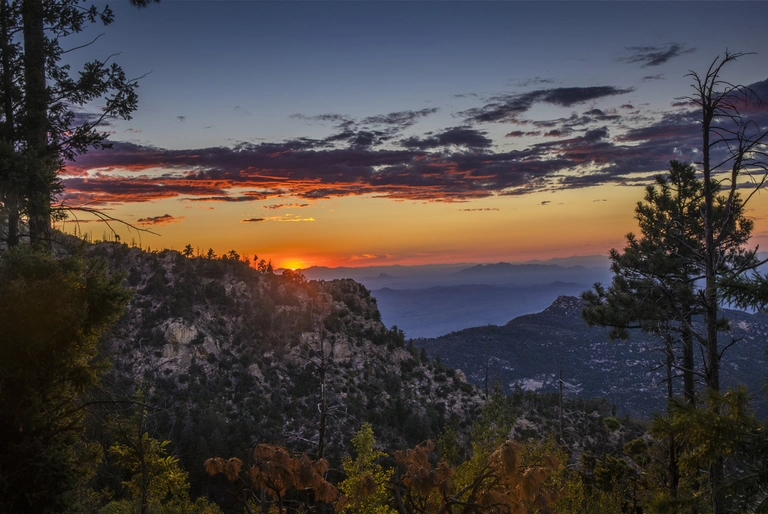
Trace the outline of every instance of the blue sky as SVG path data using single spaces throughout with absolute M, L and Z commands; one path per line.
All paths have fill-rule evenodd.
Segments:
M 292 119 L 291 115 L 343 114 L 360 117 L 433 107 L 441 109 L 426 127 L 439 128 L 460 122 L 455 113 L 478 103 L 476 95 L 480 98 L 538 87 L 607 85 L 638 88 L 625 100 L 659 109 L 687 91 L 686 70 L 701 69 L 725 49 L 758 52 L 768 46 L 764 22 L 768 15 L 767 3 L 667 2 L 229 2 L 164 0 L 140 12 L 123 2 L 111 3 L 116 13 L 116 23 L 106 28 L 92 27 L 106 34 L 87 53 L 104 56 L 119 51 L 118 62 L 133 76 L 151 73 L 141 81 L 141 107 L 132 122 L 118 126 L 142 131 L 136 140 L 150 139 L 156 145 L 172 148 L 222 144 L 259 138 L 273 140 L 322 134 L 322 127 Z M 638 53 L 626 48 L 674 44 L 682 45 L 681 55 L 655 67 L 620 60 Z M 756 55 L 736 70 L 748 83 L 766 78 L 768 55 Z M 738 19 L 739 27 L 720 27 L 723 18 Z
M 233 247 L 245 236 L 242 224 L 266 226 L 273 221 L 320 220 L 338 208 L 352 216 L 369 209 L 401 225 L 396 233 L 408 233 L 413 217 L 444 220 L 435 228 L 447 238 L 472 214 L 477 220 L 466 224 L 470 233 L 516 221 L 531 206 L 565 204 L 538 196 L 521 200 L 514 197 L 569 191 L 571 203 L 592 211 L 594 220 L 617 214 L 595 211 L 595 199 L 624 202 L 624 229 L 610 239 L 584 235 L 589 245 L 615 244 L 632 225 L 632 206 L 615 187 L 637 184 L 636 178 L 664 170 L 669 158 L 695 159 L 695 115 L 674 100 L 690 92 L 689 70 L 703 71 L 723 51 L 761 52 L 768 47 L 768 2 L 190 2 L 165 0 L 142 11 L 114 1 L 115 24 L 79 36 L 82 42 L 103 31 L 105 35 L 86 50 L 72 54 L 73 61 L 113 55 L 130 76 L 141 76 L 140 107 L 131 121 L 113 121 L 107 129 L 116 149 L 85 155 L 69 167 L 74 177 L 65 182 L 73 202 L 93 202 L 139 220 L 155 220 L 166 225 L 163 246 L 178 246 L 202 223 L 188 212 L 193 203 L 232 229 Z M 726 71 L 729 80 L 750 85 L 768 79 L 768 52 L 747 56 Z M 390 261 L 408 260 L 421 253 L 441 261 L 448 257 L 420 251 L 417 239 L 408 250 L 345 248 L 347 259 L 364 254 Z M 280 229 L 257 229 L 271 251 L 285 254 L 289 237 L 302 238 L 298 223 L 284 223 Z M 477 260 L 515 254 L 513 247 L 482 250 L 483 242 L 471 242 L 472 252 L 462 254 L 462 244 L 449 245 L 451 258 Z M 550 245 L 534 257 L 584 253 L 572 243 L 566 248 Z M 342 247 L 339 224 L 322 227 L 330 246 Z M 434 214 L 434 204 L 455 203 L 450 213 Z M 220 241 L 219 234 L 197 232 L 199 238 Z M 344 237 L 363 228 L 345 227 Z M 559 237 L 554 229 L 545 239 Z

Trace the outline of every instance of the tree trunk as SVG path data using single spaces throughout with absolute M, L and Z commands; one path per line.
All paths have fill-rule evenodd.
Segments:
M 693 335 L 690 328 L 692 323 L 692 316 L 688 312 L 682 332 L 683 352 L 683 387 L 684 397 L 687 403 L 691 405 L 695 405 L 695 393 L 694 370 L 695 365 L 694 354 Z
M 669 494 L 673 501 L 672 514 L 677 513 L 676 502 L 679 484 L 679 471 L 676 452 L 676 441 L 671 427 L 668 436 L 668 462 L 667 467 Z M 674 397 L 673 379 L 674 375 L 674 355 L 671 336 L 668 333 L 665 338 L 666 346 L 665 350 L 666 356 L 667 386 L 668 408 L 668 418 L 671 418 L 671 403 Z
M 30 240 L 32 244 L 50 249 L 51 205 L 53 188 L 56 181 L 54 160 L 50 154 L 48 142 L 49 121 L 47 114 L 48 99 L 46 85 L 46 58 L 45 49 L 46 41 L 43 16 L 43 0 L 24 0 L 22 10 L 24 46 L 25 106 L 24 138 L 29 156 L 27 163 L 28 168 L 25 183 Z
M 2 140 L 12 157 L 16 156 L 15 144 L 16 140 L 15 114 L 13 104 L 14 79 L 13 75 L 9 44 L 10 23 L 7 0 L 1 0 L 0 5 L 0 56 L 2 56 L 2 68 L 3 108 L 5 116 L 5 121 L 2 133 Z M 16 159 L 11 158 L 6 161 L 9 167 L 0 176 L 0 199 L 3 203 L 8 216 L 6 242 L 9 247 L 17 246 L 19 242 L 19 194 L 17 182 L 14 178 L 14 170 L 10 168 L 15 164 Z
M 717 265 L 718 254 L 714 236 L 715 222 L 713 214 L 714 206 L 714 194 L 711 177 L 710 144 L 710 132 L 715 110 L 712 105 L 711 90 L 709 94 L 704 93 L 702 99 L 702 138 L 704 189 L 704 201 L 705 263 L 704 313 L 706 328 L 706 387 L 716 392 L 720 391 L 719 373 L 720 359 L 718 348 L 717 320 L 718 316 Z M 724 500 L 721 490 L 724 479 L 724 463 L 722 458 L 718 458 L 709 468 L 709 479 L 712 492 L 712 504 L 713 514 L 723 514 L 725 510 Z M 713 402 L 709 402 L 708 409 L 719 414 L 719 406 Z

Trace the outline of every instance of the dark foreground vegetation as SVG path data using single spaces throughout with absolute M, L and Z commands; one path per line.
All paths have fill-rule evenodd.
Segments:
M 75 77 L 61 62 L 60 39 L 81 31 L 88 23 L 113 21 L 110 9 L 84 8 L 77 0 L 0 0 L 0 236 L 0 513 L 100 513 L 333 512 L 419 514 L 502 514 L 524 512 L 747 512 L 768 510 L 768 436 L 765 425 L 753 416 L 743 389 L 721 390 L 720 369 L 731 345 L 723 304 L 763 309 L 768 301 L 768 279 L 753 272 L 760 263 L 748 243 L 754 225 L 744 212 L 748 201 L 766 180 L 768 132 L 749 116 L 765 107 L 750 89 L 723 81 L 720 71 L 743 55 L 727 53 L 701 75 L 693 73 L 693 95 L 687 100 L 701 111 L 702 161 L 695 167 L 677 161 L 648 189 L 636 212 L 642 235 L 629 235 L 623 252 L 612 251 L 614 283 L 585 294 L 587 322 L 612 328 L 617 339 L 636 328 L 658 337 L 664 346 L 669 407 L 646 426 L 614 416 L 614 409 L 600 400 L 568 399 L 561 394 L 539 396 L 517 390 L 508 397 L 492 386 L 482 392 L 467 383 L 462 374 L 406 344 L 401 330 L 384 328 L 371 294 L 354 281 L 309 282 L 293 271 L 276 276 L 268 263 L 249 264 L 235 253 L 194 257 L 191 251 L 150 253 L 116 243 L 89 249 L 65 242 L 51 227 L 68 209 L 55 207 L 64 162 L 94 147 L 110 146 L 97 127 L 105 117 L 128 117 L 136 107 L 136 86 L 115 63 L 93 61 Z M 99 101 L 104 113 L 77 125 L 76 108 Z M 691 356 L 702 354 L 701 367 Z
M 309 283 L 293 272 L 282 275 L 251 269 L 240 257 L 196 258 L 173 252 L 150 253 L 112 242 L 90 248 L 90 254 L 53 257 L 23 244 L 3 252 L 0 262 L 0 350 L 1 423 L 0 512 L 278 512 L 333 511 L 417 513 L 450 512 L 710 512 L 713 491 L 702 470 L 721 460 L 726 471 L 720 489 L 729 510 L 758 511 L 764 507 L 768 443 L 764 424 L 751 416 L 748 397 L 741 391 L 698 393 L 695 406 L 672 400 L 668 414 L 644 423 L 616 416 L 616 407 L 601 399 L 572 398 L 556 393 L 538 394 L 517 388 L 505 395 L 492 380 L 486 392 L 466 383 L 458 373 L 407 344 L 398 330 L 377 329 L 375 304 L 365 291 L 345 282 Z M 206 338 L 215 330 L 199 320 L 187 326 L 198 331 L 187 347 L 193 354 L 186 360 L 183 341 L 168 342 L 179 319 L 198 318 L 203 306 L 233 328 L 245 312 L 258 312 L 263 326 L 250 327 L 259 337 L 232 337 L 227 327 L 213 326 L 238 346 L 222 344 L 217 351 Z M 334 313 L 316 319 L 299 307 L 320 308 L 323 290 L 329 290 Z M 244 284 L 270 285 L 259 298 L 238 292 L 232 273 L 242 274 Z M 141 273 L 139 279 L 118 271 L 121 261 L 130 270 L 170 263 L 168 274 Z M 342 333 L 356 340 L 374 364 L 356 363 L 356 344 L 339 345 Z M 299 325 L 272 322 L 290 304 Z M 377 375 L 387 360 L 398 362 L 396 369 Z M 246 371 L 254 363 L 265 377 L 262 381 Z M 148 326 L 161 327 L 136 338 Z M 208 271 L 189 277 L 190 270 L 203 269 Z M 209 292 L 198 299 L 196 286 Z M 206 272 L 220 279 L 205 281 Z M 189 305 L 175 306 L 184 297 Z M 318 294 L 307 304 L 310 291 Z

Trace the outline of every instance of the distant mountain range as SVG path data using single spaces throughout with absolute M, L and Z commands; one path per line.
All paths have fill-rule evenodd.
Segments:
M 596 282 L 610 283 L 609 259 L 605 256 L 591 255 L 521 263 L 467 264 L 449 264 L 410 266 L 379 266 L 356 268 L 333 268 L 313 267 L 301 271 L 308 279 L 329 280 L 343 278 L 352 278 L 369 288 L 377 300 L 383 322 L 388 326 L 397 325 L 409 337 L 434 337 L 465 328 L 489 324 L 502 324 L 517 316 L 540 311 L 561 295 L 577 295 L 588 289 Z
M 554 282 L 570 282 L 590 285 L 597 281 L 605 282 L 610 280 L 609 261 L 608 256 L 592 255 L 553 259 L 546 261 L 532 261 L 517 263 L 470 264 L 466 263 L 405 266 L 400 265 L 360 267 L 356 268 L 344 267 L 333 268 L 323 267 L 311 267 L 299 271 L 308 279 L 321 280 L 330 280 L 342 278 L 350 278 L 364 285 L 371 290 L 387 288 L 399 290 L 412 289 L 421 289 L 438 286 L 473 285 L 481 284 L 500 286 L 546 284 Z
M 554 299 L 561 295 L 578 295 L 588 287 L 584 285 L 572 283 L 555 282 L 541 285 L 509 286 L 475 285 L 439 286 L 423 289 L 398 290 L 387 288 L 379 289 L 372 292 L 377 301 L 383 322 L 388 326 L 397 325 L 409 338 L 428 337 L 435 337 L 466 328 L 491 324 L 500 325 L 517 316 L 542 310 L 551 304 Z
M 542 312 L 518 317 L 502 326 L 485 326 L 466 329 L 435 338 L 414 340 L 415 345 L 425 348 L 432 358 L 438 354 L 444 364 L 463 370 L 470 381 L 483 386 L 487 375 L 492 381 L 496 376 L 508 391 L 516 385 L 526 390 L 557 391 L 558 375 L 561 358 L 566 394 L 588 398 L 602 396 L 619 406 L 619 412 L 644 417 L 665 408 L 664 369 L 660 366 L 662 359 L 658 341 L 646 334 L 636 332 L 629 341 L 609 341 L 606 329 L 588 327 L 581 317 L 582 301 L 576 297 L 562 296 Z M 764 314 L 750 314 L 739 311 L 726 311 L 732 325 L 732 332 L 723 334 L 723 342 L 731 336 L 744 339 L 727 351 L 722 362 L 721 377 L 724 387 L 745 383 L 753 395 L 755 408 L 762 417 L 768 417 L 768 404 L 762 391 L 768 368 L 765 350 L 768 338 L 768 316 Z

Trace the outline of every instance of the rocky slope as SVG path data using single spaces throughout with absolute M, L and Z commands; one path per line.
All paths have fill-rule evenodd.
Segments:
M 348 441 L 364 420 L 376 426 L 378 440 L 390 448 L 404 448 L 436 435 L 447 420 L 466 428 L 481 401 L 477 389 L 466 382 L 462 373 L 436 365 L 412 347 L 405 347 L 403 333 L 383 326 L 375 300 L 363 286 L 351 280 L 306 281 L 298 274 L 259 273 L 240 260 L 187 258 L 174 251 L 151 253 L 116 243 L 103 243 L 91 248 L 91 254 L 107 258 L 112 268 L 126 273 L 125 284 L 135 292 L 124 316 L 103 342 L 103 353 L 113 361 L 113 369 L 104 381 L 123 396 L 140 387 L 148 396 L 150 418 L 156 432 L 173 441 L 174 449 L 194 481 L 204 459 L 211 456 L 240 456 L 256 442 L 281 443 L 296 451 L 317 452 L 323 416 L 326 457 L 348 454 Z
M 426 349 L 431 356 L 439 355 L 444 364 L 463 370 L 470 380 L 480 385 L 489 377 L 497 376 L 508 390 L 518 386 L 524 390 L 553 391 L 557 389 L 560 364 L 562 359 L 564 391 L 568 396 L 604 397 L 618 406 L 619 412 L 647 418 L 652 412 L 663 410 L 665 405 L 663 382 L 666 376 L 659 341 L 641 333 L 636 333 L 627 341 L 610 341 L 606 330 L 588 327 L 581 317 L 582 304 L 578 298 L 563 296 L 542 312 L 518 317 L 502 326 L 485 326 L 454 332 L 438 338 L 414 340 L 415 344 Z M 721 334 L 724 343 L 732 338 L 743 339 L 727 350 L 722 362 L 721 379 L 725 387 L 743 383 L 747 385 L 754 397 L 754 404 L 760 416 L 768 415 L 768 406 L 761 391 L 768 369 L 765 350 L 768 331 L 768 318 L 763 314 L 750 314 L 738 311 L 727 311 L 733 331 Z

